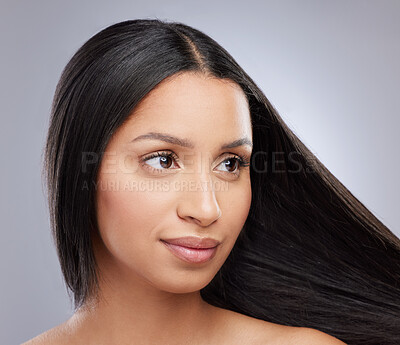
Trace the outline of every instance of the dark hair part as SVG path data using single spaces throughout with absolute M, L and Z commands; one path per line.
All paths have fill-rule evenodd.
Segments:
M 181 23 L 145 19 L 126 21 L 109 26 L 92 37 L 76 52 L 63 71 L 55 92 L 45 152 L 44 165 L 53 235 L 67 288 L 72 291 L 76 309 L 98 290 L 98 278 L 91 240 L 91 231 L 97 229 L 95 209 L 95 184 L 102 153 L 112 135 L 127 119 L 139 101 L 167 77 L 189 71 L 204 73 L 214 77 L 229 79 L 239 84 L 248 98 L 253 128 L 253 150 L 251 167 L 252 203 L 247 220 L 230 255 L 211 283 L 201 290 L 202 298 L 210 304 L 268 321 L 285 325 L 316 328 L 351 344 L 400 344 L 400 240 L 386 227 L 315 157 L 286 125 L 263 93 L 224 48 L 202 32 Z M 83 155 L 92 160 L 92 164 L 82 165 Z M 276 153 L 281 154 L 278 165 L 276 159 Z

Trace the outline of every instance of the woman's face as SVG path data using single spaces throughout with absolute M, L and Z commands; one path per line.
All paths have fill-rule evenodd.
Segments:
M 247 99 L 239 86 L 231 81 L 216 79 L 193 73 L 183 73 L 166 79 L 147 95 L 135 109 L 133 114 L 113 135 L 102 158 L 96 189 L 96 203 L 100 240 L 100 246 L 95 247 L 95 254 L 101 271 L 123 281 L 140 281 L 162 290 L 177 293 L 184 293 L 199 290 L 208 284 L 223 264 L 231 251 L 248 215 L 251 199 L 250 167 L 239 165 L 241 156 L 249 160 L 252 149 L 252 129 Z M 162 241 L 187 236 L 216 239 L 220 244 L 214 249 L 203 249 L 191 250 L 167 245 Z M 192 259 L 180 258 L 172 248 L 176 248 Z M 152 156 L 158 153 L 166 157 Z

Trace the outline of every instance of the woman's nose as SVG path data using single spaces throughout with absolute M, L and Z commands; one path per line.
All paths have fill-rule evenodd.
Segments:
M 210 174 L 204 172 L 202 173 L 194 173 L 190 174 L 190 178 L 186 180 L 187 184 L 185 186 L 188 188 L 184 188 L 180 191 L 181 197 L 177 209 L 179 217 L 187 220 L 196 222 L 200 226 L 205 227 L 211 224 L 221 217 L 222 213 L 216 198 L 216 196 Z

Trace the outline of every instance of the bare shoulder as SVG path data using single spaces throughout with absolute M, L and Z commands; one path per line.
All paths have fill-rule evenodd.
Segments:
M 260 320 L 257 320 L 258 328 L 257 337 L 254 338 L 255 341 L 250 344 L 259 345 L 331 345 L 346 345 L 345 343 L 330 335 L 321 331 L 315 329 L 303 327 L 295 327 L 278 324 Z
M 291 345 L 287 340 L 289 334 L 294 331 L 294 327 L 286 326 L 266 321 L 229 310 L 219 309 L 221 317 L 219 318 L 225 322 L 217 328 L 222 331 L 222 336 L 217 343 L 220 344 L 255 345 Z
M 264 327 L 261 329 L 257 344 L 274 345 L 346 345 L 344 342 L 326 333 L 315 329 L 304 327 L 295 327 L 282 325 L 263 321 L 260 322 L 264 322 Z
M 231 311 L 225 310 L 223 312 L 226 323 L 227 334 L 226 332 L 223 340 L 230 340 L 226 343 L 231 343 L 247 345 L 334 345 L 346 345 L 345 343 L 336 338 L 318 330 L 304 327 L 293 327 L 270 322 L 255 318 Z
M 289 345 L 332 345 L 346 345 L 344 342 L 328 334 L 318 330 L 310 328 L 302 327 L 290 327 L 294 329 L 290 333 L 288 341 Z

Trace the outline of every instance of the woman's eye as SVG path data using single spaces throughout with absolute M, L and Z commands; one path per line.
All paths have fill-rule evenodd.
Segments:
M 175 169 L 180 167 L 175 162 L 180 160 L 175 153 L 171 152 L 156 152 L 146 157 L 142 158 L 140 163 L 145 168 L 155 172 L 166 172 L 175 168 Z M 249 162 L 247 158 L 243 156 L 232 156 L 227 158 L 222 162 L 218 165 L 223 167 L 222 171 L 230 174 L 238 176 L 242 167 L 249 166 Z
M 241 167 L 247 166 L 249 165 L 247 161 L 244 157 L 229 157 L 223 161 L 219 166 L 223 166 L 226 170 L 225 171 L 232 174 L 238 175 Z
M 174 153 L 170 152 L 156 152 L 156 153 L 149 155 L 151 156 L 146 157 L 141 160 L 141 164 L 144 166 L 150 166 L 147 168 L 149 168 L 156 171 L 171 170 L 171 167 L 174 166 L 175 162 L 178 158 Z

